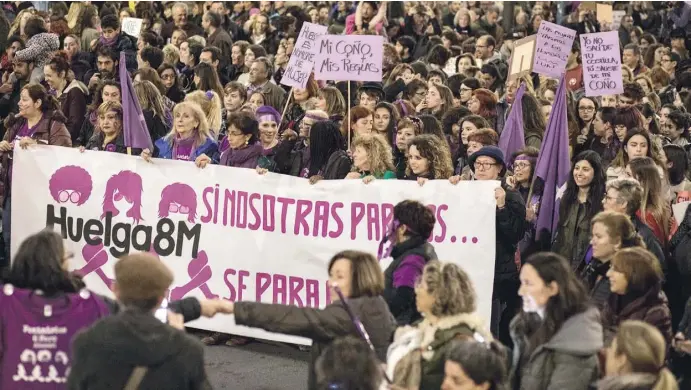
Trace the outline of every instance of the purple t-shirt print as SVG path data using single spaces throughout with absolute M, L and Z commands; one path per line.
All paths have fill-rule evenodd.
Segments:
M 172 159 L 177 160 L 190 161 L 191 157 L 194 153 L 194 149 L 195 137 L 190 137 L 185 139 L 175 139 L 173 147 L 173 154 Z
M 0 337 L 3 341 L 0 345 L 0 389 L 62 390 L 66 388 L 66 383 L 70 368 L 72 355 L 71 344 L 76 333 L 109 314 L 109 310 L 102 300 L 87 290 L 72 294 L 62 294 L 53 298 L 44 297 L 40 292 L 17 288 L 11 285 L 0 285 Z

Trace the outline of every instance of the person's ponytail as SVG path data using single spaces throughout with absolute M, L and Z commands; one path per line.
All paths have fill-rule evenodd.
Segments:
M 663 368 L 658 375 L 658 379 L 655 385 L 652 390 L 677 390 L 679 389 L 677 381 L 675 377 L 668 368 Z
M 641 235 L 634 231 L 629 237 L 623 239 L 622 242 L 622 248 L 639 247 L 646 249 L 647 249 L 644 241 L 643 240 Z

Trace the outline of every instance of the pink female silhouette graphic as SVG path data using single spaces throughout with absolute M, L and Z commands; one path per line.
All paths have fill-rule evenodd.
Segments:
M 106 265 L 109 259 L 108 253 L 104 248 L 103 242 L 97 245 L 91 245 L 87 244 L 83 247 L 82 252 L 83 257 L 87 263 L 84 267 L 76 271 L 79 274 L 84 277 L 94 272 L 104 283 L 108 288 L 112 290 L 113 279 L 107 277 L 102 269 L 102 267 Z
M 85 203 L 89 198 L 91 194 L 93 186 L 91 175 L 84 169 L 78 166 L 69 165 L 60 168 L 54 172 L 49 181 L 49 188 L 51 195 L 56 202 L 61 203 L 66 203 L 70 202 L 79 206 Z
M 159 218 L 167 218 L 170 213 L 185 214 L 189 223 L 195 223 L 197 203 L 197 197 L 196 193 L 189 185 L 181 183 L 174 183 L 165 187 L 161 194 L 161 199 L 159 203 L 159 210 L 158 212 Z
M 170 300 L 178 300 L 182 298 L 194 289 L 199 288 L 207 299 L 214 299 L 219 297 L 211 292 L 207 284 L 207 282 L 212 278 L 212 271 L 208 263 L 208 257 L 204 250 L 198 252 L 198 256 L 189 263 L 188 268 L 188 274 L 191 278 L 189 282 L 179 287 L 173 289 L 170 294 Z
M 103 212 L 101 219 L 105 217 L 108 212 L 112 213 L 113 217 L 118 216 L 120 211 L 116 205 L 125 204 L 131 205 L 125 215 L 131 218 L 136 225 L 143 219 L 141 216 L 141 204 L 143 188 L 141 177 L 136 173 L 129 171 L 122 171 L 114 175 L 107 181 L 103 202 Z

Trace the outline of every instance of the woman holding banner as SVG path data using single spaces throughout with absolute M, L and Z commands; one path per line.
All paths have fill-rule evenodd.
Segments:
M 9 264 L 10 258 L 11 214 L 11 190 L 13 155 L 13 148 L 18 147 L 25 149 L 30 146 L 38 144 L 71 147 L 72 143 L 70 134 L 66 127 L 66 119 L 60 110 L 58 101 L 39 84 L 32 83 L 25 86 L 21 91 L 18 106 L 19 110 L 18 114 L 9 116 L 5 122 L 7 130 L 0 145 L 1 168 L 3 216 L 2 220 L 3 236 L 5 247 L 5 256 L 4 263 L 0 263 L 0 269 Z
M 350 317 L 348 310 L 352 311 L 369 336 L 375 352 L 380 361 L 384 361 L 396 323 L 388 308 L 386 301 L 382 297 L 384 286 L 384 278 L 376 258 L 368 253 L 353 251 L 343 251 L 333 256 L 328 265 L 329 283 L 332 290 L 330 294 L 333 302 L 322 309 L 256 302 L 227 302 L 224 313 L 235 313 L 235 324 L 259 328 L 269 331 L 310 338 L 312 342 L 311 356 L 309 369 L 308 390 L 316 389 L 315 363 L 323 350 L 336 339 L 347 336 L 360 337 L 358 327 Z M 334 290 L 334 286 L 338 286 L 347 302 L 340 301 L 339 296 Z
M 80 151 L 89 150 L 113 152 L 124 154 L 128 153 L 123 134 L 123 111 L 122 106 L 117 102 L 109 101 L 101 104 L 98 110 L 98 128 L 100 131 L 96 131 L 85 147 L 80 147 Z M 135 155 L 141 154 L 142 150 L 133 148 L 131 152 Z
M 355 138 L 351 146 L 353 151 L 353 165 L 352 170 L 346 177 L 346 179 L 362 179 L 366 185 L 376 179 L 397 179 L 394 170 L 392 152 L 391 148 L 383 137 L 379 135 L 370 134 L 366 134 Z
M 155 141 L 153 152 L 147 148 L 142 151 L 141 155 L 145 160 L 150 162 L 152 157 L 157 158 L 187 161 L 195 161 L 200 168 L 204 166 L 209 162 L 200 156 L 215 155 L 217 148 L 217 144 L 211 137 L 209 130 L 208 123 L 204 114 L 199 105 L 188 102 L 183 102 L 176 105 L 173 112 L 174 118 L 174 125 L 172 130 L 165 136 Z

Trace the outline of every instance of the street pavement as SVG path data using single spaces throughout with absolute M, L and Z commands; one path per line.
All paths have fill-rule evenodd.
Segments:
M 205 347 L 205 359 L 207 372 L 214 389 L 255 390 L 301 390 L 307 388 L 308 368 L 310 351 L 300 351 L 296 346 L 270 342 L 254 342 L 243 346 L 230 346 L 222 345 Z

